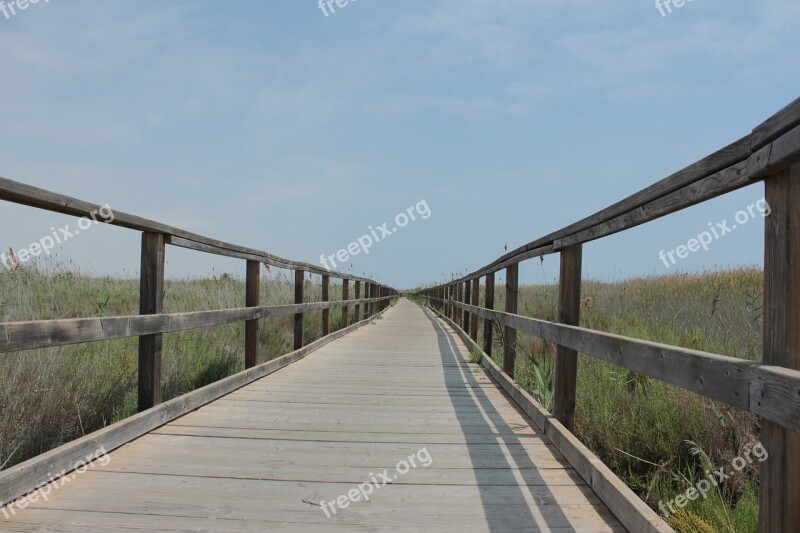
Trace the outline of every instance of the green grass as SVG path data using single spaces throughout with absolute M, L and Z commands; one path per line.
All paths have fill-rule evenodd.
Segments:
M 7 468 L 136 413 L 138 339 L 132 338 L 0 355 L 0 446 L 0 466 Z M 11 271 L 0 267 L 0 322 L 128 315 L 138 314 L 138 280 L 103 278 L 68 270 L 62 265 L 50 263 L 40 267 L 30 266 Z M 244 323 L 226 325 L 164 335 L 162 382 L 162 399 L 168 400 L 243 370 Z M 224 274 L 221 278 L 190 280 L 170 280 L 166 282 L 165 308 L 167 313 L 244 307 L 245 288 L 243 280 Z M 293 346 L 293 316 L 261 320 L 260 343 L 260 363 L 289 352 Z M 294 282 L 284 277 L 263 274 L 261 294 L 262 305 L 293 304 Z M 311 342 L 321 336 L 321 311 L 304 314 L 305 342 Z M 320 301 L 321 287 L 318 281 L 306 283 L 306 301 Z M 338 329 L 341 323 L 341 310 L 331 310 L 331 327 Z M 331 298 L 341 299 L 341 285 L 331 284 Z
M 656 511 L 660 500 L 666 502 L 685 492 L 703 472 L 703 462 L 691 453 L 694 443 L 702 449 L 716 466 L 729 466 L 748 444 L 758 441 L 757 417 L 585 355 L 580 355 L 577 397 L 576 435 Z M 751 360 L 761 359 L 763 275 L 760 270 L 751 268 L 691 275 L 662 276 L 612 283 L 582 282 L 581 326 L 597 330 Z M 720 486 L 720 492 L 689 504 L 685 520 L 672 523 L 678 531 L 695 531 L 700 523 L 710 524 L 717 531 L 756 532 L 758 517 L 758 462 Z M 516 381 L 546 408 L 552 409 L 553 374 L 555 345 L 520 333 L 517 343 Z M 546 285 L 520 287 L 519 314 L 553 321 L 557 315 L 557 287 Z M 492 357 L 502 366 L 502 336 L 496 333 Z M 495 310 L 504 308 L 503 291 L 498 289 Z
M 757 417 L 581 354 L 578 381 L 576 435 L 654 508 L 682 493 L 703 474 L 703 461 L 691 451 L 696 443 L 717 466 L 729 465 L 747 444 L 757 441 Z M 0 464 L 7 468 L 135 413 L 137 342 L 136 338 L 0 355 L 0 445 Z M 763 273 L 755 268 L 732 271 L 648 278 L 614 283 L 584 282 L 580 325 L 593 329 L 747 359 L 761 359 Z M 0 322 L 137 314 L 138 280 L 101 278 L 51 264 L 43 269 L 29 267 L 12 271 L 0 270 Z M 243 369 L 244 324 L 235 324 L 164 335 L 163 399 L 173 398 Z M 711 530 L 745 532 L 756 531 L 758 516 L 758 463 L 719 486 L 720 492 L 694 502 L 671 524 L 679 531 Z M 167 281 L 165 304 L 167 312 L 193 311 L 244 306 L 244 281 L 224 274 L 221 278 Z M 554 345 L 520 333 L 518 340 L 517 379 L 541 404 L 552 409 Z M 261 362 L 291 351 L 293 340 L 292 316 L 261 321 Z M 557 287 L 544 285 L 520 287 L 519 313 L 548 320 L 556 319 Z M 265 276 L 260 300 L 267 306 L 293 302 L 293 281 L 280 276 Z M 321 333 L 320 311 L 305 314 L 305 342 L 314 341 Z M 306 283 L 307 301 L 318 301 L 322 292 L 318 283 Z M 495 335 L 494 359 L 502 366 L 501 335 Z M 336 310 L 331 311 L 331 325 L 338 329 L 342 315 Z M 331 285 L 332 299 L 341 298 L 341 286 Z M 503 291 L 499 290 L 495 309 L 503 309 Z

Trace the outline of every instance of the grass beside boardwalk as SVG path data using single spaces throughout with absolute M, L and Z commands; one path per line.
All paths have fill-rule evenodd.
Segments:
M 0 355 L 0 467 L 7 468 L 136 413 L 138 339 L 125 339 Z M 0 322 L 130 315 L 138 314 L 138 280 L 103 278 L 68 270 L 60 265 L 49 264 L 42 268 L 26 267 L 11 271 L 0 267 Z M 244 344 L 244 322 L 164 335 L 162 389 L 163 400 L 171 399 L 243 370 Z M 225 275 L 210 279 L 166 281 L 165 312 L 180 312 L 245 307 L 245 288 L 243 280 Z M 293 350 L 293 315 L 262 320 L 260 336 L 260 363 Z M 284 277 L 262 273 L 261 305 L 276 305 L 294 303 L 294 282 Z M 321 311 L 305 313 L 305 338 L 307 343 L 321 337 Z M 306 301 L 320 301 L 320 285 L 316 279 L 306 283 Z M 341 310 L 331 310 L 331 328 L 338 329 L 341 322 Z M 331 299 L 341 299 L 341 285 L 331 284 Z
M 695 450 L 701 450 L 717 468 L 730 466 L 758 436 L 756 417 L 581 354 L 577 398 L 577 436 L 655 509 L 686 491 L 702 474 L 708 462 Z M 121 340 L 0 355 L 0 465 L 8 467 L 135 413 L 137 339 Z M 580 324 L 593 329 L 748 359 L 761 358 L 763 274 L 759 269 L 746 269 L 697 275 L 664 276 L 614 283 L 584 282 Z M 51 265 L 44 270 L 29 267 L 12 271 L 0 270 L 0 322 L 138 314 L 138 281 L 94 277 Z M 163 399 L 173 398 L 243 369 L 244 329 L 243 323 L 164 335 Z M 670 522 L 679 531 L 757 531 L 757 462 L 712 491 L 708 498 L 689 503 L 688 513 Z M 244 307 L 244 282 L 226 274 L 218 279 L 167 281 L 165 305 L 168 312 Z M 519 336 L 517 378 L 545 407 L 552 408 L 554 346 L 523 334 Z M 264 320 L 260 336 L 262 362 L 291 351 L 293 339 L 292 316 Z M 548 320 L 555 320 L 557 303 L 555 286 L 523 286 L 520 292 L 519 313 Z M 283 277 L 265 277 L 260 301 L 266 306 L 293 302 L 294 282 Z M 320 312 L 306 314 L 306 341 L 320 337 Z M 307 302 L 320 300 L 319 283 L 306 282 Z M 498 288 L 495 309 L 503 309 L 503 291 Z M 333 328 L 340 327 L 339 310 L 331 311 Z M 341 298 L 341 286 L 331 286 L 333 300 Z M 503 354 L 499 339 L 493 353 Z
M 685 492 L 703 476 L 710 463 L 731 472 L 731 462 L 758 441 L 757 419 L 753 415 L 581 354 L 578 379 L 576 435 L 656 511 L 660 502 L 666 504 Z M 592 329 L 756 361 L 761 358 L 763 273 L 755 268 L 691 275 L 664 276 L 613 283 L 583 282 L 580 325 Z M 758 515 L 758 460 L 702 498 L 689 503 L 685 512 L 669 521 L 678 532 L 715 531 L 756 532 Z M 548 409 L 552 409 L 554 345 L 523 334 L 518 339 L 517 381 Z M 556 319 L 557 293 L 556 286 L 525 286 L 520 288 L 519 314 L 552 321 Z M 499 289 L 495 309 L 504 309 L 503 290 Z M 495 359 L 501 364 L 502 345 L 496 340 Z

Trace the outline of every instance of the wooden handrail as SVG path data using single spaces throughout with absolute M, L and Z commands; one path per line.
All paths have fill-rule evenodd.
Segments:
M 139 336 L 138 381 L 138 411 L 143 412 L 161 403 L 161 365 L 162 337 L 165 333 L 245 321 L 245 369 L 257 366 L 259 321 L 263 318 L 294 313 L 294 349 L 299 350 L 304 347 L 303 313 L 321 309 L 323 338 L 331 334 L 329 309 L 347 308 L 349 301 L 329 302 L 330 277 L 342 279 L 344 289 L 351 280 L 371 286 L 374 295 L 357 303 L 363 304 L 366 319 L 377 313 L 377 303 L 382 305 L 398 293 L 369 279 L 327 270 L 307 263 L 288 260 L 263 251 L 217 240 L 134 215 L 114 210 L 113 216 L 102 222 L 142 232 L 140 295 L 140 315 L 134 316 L 0 323 L 0 353 Z M 166 249 L 168 245 L 219 255 L 247 260 L 246 308 L 167 314 L 163 312 Z M 102 206 L 0 177 L 0 199 L 63 214 L 90 217 L 102 211 Z M 263 307 L 259 305 L 260 267 L 261 263 L 295 271 L 295 305 Z M 322 275 L 323 303 L 304 303 L 304 285 L 306 272 Z M 346 300 L 350 296 L 345 288 L 342 295 Z M 347 327 L 348 320 L 342 320 L 342 328 Z M 379 291 L 383 298 L 375 298 Z
M 578 351 L 761 416 L 762 442 L 773 460 L 761 464 L 760 531 L 787 531 L 800 523 L 800 330 L 796 321 L 800 314 L 800 197 L 800 99 L 796 100 L 754 129 L 748 136 L 599 212 L 511 251 L 469 275 L 413 293 L 430 301 L 466 337 L 475 338 L 466 321 L 459 321 L 460 315 L 485 318 L 484 354 L 491 354 L 493 322 L 504 326 L 503 372 L 513 379 L 517 330 L 557 344 L 554 415 L 566 428 L 573 430 Z M 764 339 L 763 362 L 757 362 L 643 341 L 578 327 L 581 280 L 581 244 L 623 231 L 747 186 L 758 180 L 765 181 L 766 199 L 772 210 L 766 221 L 765 256 Z M 517 315 L 518 265 L 524 260 L 559 252 L 561 259 L 558 322 L 549 322 Z M 506 268 L 506 312 L 494 311 L 494 274 Z M 485 275 L 487 291 L 483 308 L 478 300 L 461 297 L 463 287 L 477 286 Z

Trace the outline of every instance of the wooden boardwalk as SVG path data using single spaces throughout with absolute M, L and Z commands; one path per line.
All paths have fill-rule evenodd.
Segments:
M 380 319 L 318 350 L 306 358 L 180 418 L 120 448 L 63 487 L 51 493 L 47 502 L 35 502 L 6 520 L 0 515 L 1 531 L 310 531 L 314 530 L 505 531 L 626 531 L 559 453 L 478 366 L 469 364 L 467 349 L 441 321 L 408 300 L 402 300 Z M 318 502 L 335 500 L 386 469 L 396 481 L 373 491 L 368 502 L 358 501 L 328 517 Z M 395 465 L 417 453 L 417 467 L 399 476 Z

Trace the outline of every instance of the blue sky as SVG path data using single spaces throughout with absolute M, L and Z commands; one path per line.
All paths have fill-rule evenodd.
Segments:
M 652 0 L 603 1 L 357 0 L 326 18 L 314 0 L 256 1 L 53 0 L 33 5 L 7 20 L 0 14 L 0 81 L 4 89 L 0 118 L 0 175 L 155 219 L 210 236 L 315 263 L 423 199 L 433 216 L 414 222 L 350 261 L 353 273 L 374 276 L 397 287 L 410 287 L 479 267 L 512 248 L 597 211 L 741 137 L 800 94 L 800 4 L 795 0 L 694 0 L 663 18 Z M 657 257 L 759 199 L 764 187 L 756 186 L 585 247 L 584 277 L 607 279 L 754 264 L 761 262 L 763 221 L 754 220 L 668 270 Z M 91 272 L 136 275 L 140 235 L 125 229 L 98 227 L 63 245 L 57 255 Z M 0 247 L 20 249 L 73 219 L 0 202 Z M 169 248 L 167 274 L 172 277 L 244 272 L 242 262 Z M 555 278 L 557 257 L 525 263 L 522 281 L 541 282 Z

